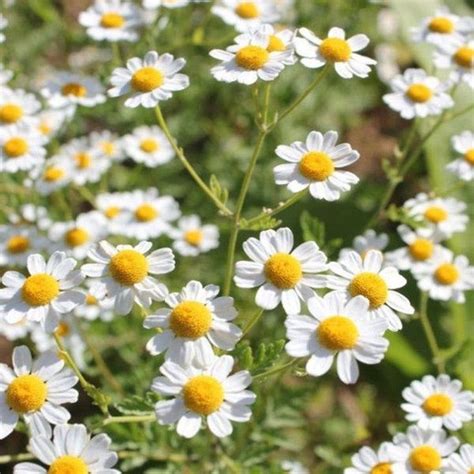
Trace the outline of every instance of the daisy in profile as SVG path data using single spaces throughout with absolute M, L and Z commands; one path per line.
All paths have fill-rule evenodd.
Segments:
M 305 302 L 314 295 L 313 288 L 322 288 L 326 286 L 326 277 L 317 273 L 324 272 L 328 268 L 326 264 L 327 258 L 314 241 L 303 243 L 293 250 L 294 240 L 292 231 L 288 228 L 281 228 L 277 230 L 269 230 L 260 232 L 259 239 L 252 237 L 243 242 L 243 250 L 252 261 L 240 261 L 236 263 L 234 281 L 239 288 L 252 288 L 259 287 L 255 300 L 257 305 L 266 310 L 274 309 L 281 303 L 287 314 L 298 314 L 301 309 L 301 300 Z
M 167 287 L 151 275 L 161 275 L 172 272 L 175 267 L 174 256 L 170 248 L 158 249 L 146 255 L 152 246 L 151 242 L 142 241 L 137 246 L 125 245 L 119 245 L 115 247 L 106 241 L 101 241 L 89 251 L 88 256 L 94 263 L 84 264 L 81 269 L 83 274 L 89 277 L 97 279 L 101 284 L 105 285 L 107 297 L 114 300 L 114 309 L 117 314 L 125 315 L 131 312 L 134 302 L 147 309 L 153 300 L 163 301 L 168 293 Z
M 53 439 L 49 436 L 39 436 L 30 439 L 30 449 L 33 455 L 47 467 L 29 462 L 18 463 L 14 468 L 14 474 L 58 474 L 63 473 L 86 474 L 120 474 L 119 469 L 112 469 L 118 459 L 117 454 L 110 449 L 112 441 L 107 434 L 101 434 L 91 437 L 84 425 L 76 424 L 69 424 L 54 427 Z
M 195 436 L 200 429 L 204 417 L 210 431 L 217 437 L 227 437 L 233 432 L 231 421 L 240 422 L 248 422 L 251 416 L 251 410 L 249 406 L 255 402 L 255 394 L 246 388 L 252 383 L 252 377 L 248 371 L 240 371 L 230 375 L 234 364 L 234 359 L 228 355 L 216 357 L 206 367 L 196 367 L 192 365 L 181 366 L 172 361 L 168 360 L 160 367 L 161 376 L 155 378 L 152 383 L 152 390 L 162 395 L 174 397 L 172 399 L 156 402 L 155 411 L 158 422 L 162 425 L 176 424 L 176 430 L 179 435 L 189 439 Z
M 173 55 L 166 53 L 160 55 L 155 51 L 149 51 L 145 56 L 143 60 L 137 57 L 128 60 L 126 68 L 118 68 L 114 69 L 110 82 L 112 86 L 108 91 L 109 97 L 118 97 L 127 94 L 132 94 L 125 102 L 125 106 L 133 108 L 140 106 L 151 108 L 155 107 L 162 101 L 170 99 L 174 92 L 186 89 L 189 85 L 189 76 L 179 73 L 186 63 L 185 59 L 181 58 L 175 59 Z
M 273 1 L 269 0 L 256 0 L 252 1 L 238 0 L 220 0 L 220 2 L 211 8 L 212 13 L 219 17 L 226 23 L 234 27 L 237 31 L 246 32 L 255 27 L 263 23 L 273 23 L 279 20 L 280 15 Z
M 10 70 L 6 68 L 5 67 L 3 63 L 0 63 L 0 86 L 4 86 L 10 81 L 13 76 L 13 71 Z
M 121 162 L 126 158 L 122 140 L 115 134 L 108 130 L 103 130 L 99 132 L 95 131 L 89 135 L 90 146 L 93 153 L 95 155 L 102 159 L 113 162 Z
M 281 145 L 277 147 L 276 154 L 287 163 L 277 166 L 273 169 L 276 184 L 285 185 L 290 192 L 296 193 L 308 188 L 311 195 L 316 199 L 331 201 L 339 199 L 342 193 L 350 190 L 351 186 L 358 183 L 359 178 L 351 172 L 340 170 L 358 160 L 360 155 L 346 143 L 336 145 L 338 138 L 338 132 L 330 131 L 324 134 L 316 131 L 311 131 L 304 142 L 296 141 L 289 146 Z
M 147 9 L 153 9 L 161 7 L 169 8 L 171 9 L 183 7 L 191 4 L 193 0 L 143 0 L 143 7 Z
M 456 83 L 464 82 L 472 88 L 474 88 L 474 40 L 468 40 L 463 38 L 450 41 L 452 42 L 441 43 L 437 45 L 437 50 L 434 54 L 434 62 L 435 66 L 441 69 L 451 69 L 450 79 Z
M 300 28 L 298 31 L 302 38 L 298 37 L 294 40 L 295 47 L 297 54 L 302 56 L 301 63 L 308 68 L 319 68 L 327 64 L 333 64 L 338 75 L 346 79 L 351 78 L 355 76 L 363 78 L 367 78 L 371 70 L 370 66 L 375 65 L 377 61 L 357 53 L 368 45 L 370 39 L 362 33 L 345 40 L 345 31 L 338 27 L 334 27 L 329 30 L 327 38 L 321 39 L 312 32 L 306 28 Z
M 2 93 L 0 99 L 0 126 L 9 126 L 14 124 L 21 125 L 23 124 L 30 125 L 34 124 L 35 120 L 35 115 L 39 112 L 41 105 L 34 95 L 21 89 L 16 89 L 2 88 Z
M 21 339 L 26 338 L 34 326 L 25 318 L 15 324 L 9 324 L 0 317 L 0 335 L 9 341 L 15 341 Z
M 401 117 L 408 120 L 418 117 L 424 118 L 430 115 L 440 115 L 444 110 L 453 106 L 454 102 L 450 95 L 445 92 L 449 89 L 450 84 L 441 82 L 437 77 L 429 76 L 423 69 L 408 69 L 401 75 L 397 75 L 391 82 L 391 86 L 392 92 L 383 96 L 383 100 L 392 109 L 400 113 Z
M 51 220 L 49 216 L 46 208 L 42 206 L 37 206 L 29 203 L 21 206 L 18 213 L 10 213 L 8 216 L 8 220 L 12 223 L 17 225 L 21 225 L 25 224 L 35 226 L 40 230 L 44 230 L 48 228 L 51 224 Z
M 414 277 L 418 280 L 418 286 L 422 291 L 427 292 L 430 298 L 436 300 L 446 301 L 450 300 L 459 303 L 465 303 L 464 291 L 474 290 L 474 267 L 469 265 L 468 259 L 463 255 L 455 256 L 451 250 L 442 247 L 435 253 L 431 259 L 417 266 L 412 269 Z
M 0 266 L 25 266 L 29 255 L 33 253 L 38 253 L 47 247 L 47 240 L 39 234 L 34 227 L 24 225 L 22 226 L 5 226 L 0 229 Z
M 68 422 L 71 415 L 62 405 L 66 403 L 75 403 L 78 399 L 78 392 L 73 388 L 79 380 L 70 369 L 64 367 L 65 363 L 53 351 L 42 353 L 34 362 L 27 346 L 18 346 L 14 348 L 12 358 L 13 370 L 4 364 L 0 364 L 0 439 L 7 437 L 15 428 L 21 416 L 30 428 L 33 435 L 32 440 L 41 435 L 51 437 L 51 425 L 61 425 Z
M 214 356 L 213 346 L 226 351 L 233 350 L 242 333 L 238 327 L 230 322 L 236 318 L 237 314 L 233 298 L 225 296 L 218 297 L 219 287 L 214 285 L 203 286 L 199 281 L 191 281 L 178 293 L 172 293 L 167 296 L 165 301 L 171 309 L 158 309 L 155 314 L 148 316 L 144 322 L 144 327 L 150 329 L 159 328 L 160 332 L 147 342 L 147 350 L 153 355 L 157 355 L 166 351 L 165 357 L 179 364 L 186 366 L 194 361 L 202 365 L 210 362 Z
M 445 468 L 444 472 L 447 474 L 471 474 L 474 469 L 474 446 L 467 444 L 465 444 L 460 447 L 459 453 L 454 453 L 449 456 L 445 464 Z
M 466 181 L 472 181 L 474 178 L 474 133 L 469 131 L 465 131 L 460 134 L 453 136 L 451 140 L 452 145 L 455 151 L 461 154 L 462 156 L 449 163 L 446 167 L 447 170 L 454 174 L 460 179 Z
M 325 374 L 331 367 L 337 357 L 337 373 L 342 382 L 349 384 L 355 383 L 359 375 L 359 371 L 357 361 L 367 364 L 377 364 L 382 360 L 389 344 L 383 335 L 387 327 L 386 322 L 382 319 L 368 319 L 367 314 L 369 307 L 369 301 L 360 295 L 347 301 L 344 296 L 333 291 L 322 298 L 316 295 L 309 299 L 307 304 L 310 315 L 292 314 L 288 315 L 285 324 L 289 341 L 285 347 L 288 354 L 293 357 L 309 357 L 306 366 L 306 371 L 311 375 L 316 377 Z
M 53 332 L 58 326 L 61 314 L 69 313 L 78 305 L 83 303 L 85 295 L 75 289 L 83 279 L 82 273 L 74 269 L 77 263 L 73 258 L 67 258 L 65 252 L 54 252 L 46 263 L 40 254 L 29 255 L 27 261 L 27 268 L 29 276 L 25 276 L 15 271 L 8 271 L 2 275 L 2 282 L 5 288 L 0 289 L 0 309 L 3 313 L 5 319 L 9 324 L 14 324 L 26 317 L 30 321 L 40 323 L 46 332 Z
M 394 266 L 383 266 L 383 256 L 381 252 L 374 250 L 369 250 L 364 259 L 356 252 L 349 252 L 341 258 L 339 262 L 330 262 L 329 267 L 334 274 L 327 277 L 327 287 L 336 291 L 349 298 L 360 295 L 366 298 L 369 303 L 368 315 L 370 319 L 383 319 L 388 325 L 388 330 L 397 331 L 403 327 L 401 321 L 395 311 L 405 314 L 414 314 L 414 309 L 407 298 L 395 290 L 404 287 L 407 281 Z
M 406 413 L 406 419 L 411 423 L 415 423 L 423 429 L 439 430 L 444 427 L 449 430 L 459 430 L 464 423 L 468 423 L 472 420 L 474 409 L 474 394 L 470 391 L 462 391 L 462 383 L 458 379 L 451 380 L 447 374 L 441 374 L 436 378 L 430 375 L 424 376 L 421 381 L 414 381 L 401 392 L 407 403 L 402 403 L 401 407 Z
M 48 195 L 59 189 L 63 188 L 71 182 L 72 178 L 72 171 L 71 166 L 68 166 L 65 160 L 59 160 L 53 159 L 47 161 L 42 169 L 36 169 L 31 172 L 30 176 L 34 181 L 34 185 L 39 194 L 43 195 Z
M 423 430 L 417 426 L 410 426 L 406 434 L 398 433 L 394 438 L 394 444 L 389 446 L 389 454 L 394 458 L 393 471 L 394 473 L 412 474 L 437 473 L 445 466 L 447 457 L 455 451 L 459 445 L 459 440 L 454 437 L 447 437 L 446 431 L 440 430 Z
M 178 254 L 185 256 L 196 256 L 201 253 L 205 253 L 219 246 L 219 231 L 217 226 L 210 224 L 203 225 L 199 216 L 195 215 L 181 217 L 177 223 L 177 227 L 171 229 L 169 233 L 170 237 L 174 239 L 173 248 Z
M 146 166 L 152 168 L 170 161 L 174 156 L 174 151 L 171 145 L 161 129 L 157 126 L 139 126 L 132 133 L 123 137 L 124 145 L 128 156 L 138 163 L 142 163 Z
M 340 258 L 348 252 L 355 250 L 363 259 L 369 250 L 377 250 L 383 252 L 389 243 L 389 239 L 387 234 L 383 233 L 377 234 L 374 230 L 370 229 L 364 232 L 364 234 L 356 236 L 353 240 L 352 244 L 352 248 L 345 248 L 341 249 L 340 254 Z
M 105 321 L 111 321 L 113 318 L 114 299 L 107 297 L 107 290 L 105 286 L 87 279 L 85 283 L 86 289 L 84 290 L 85 294 L 85 302 L 81 305 L 77 306 L 74 311 L 75 316 L 91 321 L 98 319 Z
M 376 451 L 369 447 L 365 446 L 360 449 L 358 453 L 354 454 L 351 459 L 352 466 L 344 470 L 344 474 L 391 474 L 392 472 L 393 459 L 389 453 L 389 446 L 392 444 L 386 442 L 381 444 L 379 448 Z
M 118 0 L 97 0 L 90 7 L 79 15 L 79 23 L 86 28 L 87 33 L 93 40 L 114 42 L 121 41 L 136 41 L 138 38 L 137 28 L 143 23 L 141 10 L 130 2 Z

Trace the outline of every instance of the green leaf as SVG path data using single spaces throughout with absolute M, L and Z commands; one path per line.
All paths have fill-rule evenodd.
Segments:
M 156 400 L 156 395 L 152 392 L 148 392 L 145 396 L 138 395 L 134 395 L 114 405 L 117 411 L 125 415 L 136 415 L 149 414 L 153 409 L 154 403 Z
M 325 225 L 318 218 L 312 217 L 308 211 L 303 211 L 300 217 L 300 225 L 302 230 L 303 236 L 304 241 L 316 241 L 320 246 L 324 246 L 325 236 Z
M 271 229 L 277 227 L 281 224 L 282 221 L 268 215 L 263 215 L 258 219 L 251 222 L 245 219 L 241 219 L 240 223 L 240 227 L 245 230 L 264 230 Z
M 210 178 L 210 188 L 215 197 L 224 204 L 227 202 L 228 196 L 228 190 L 221 185 L 217 177 L 213 174 L 212 174 Z

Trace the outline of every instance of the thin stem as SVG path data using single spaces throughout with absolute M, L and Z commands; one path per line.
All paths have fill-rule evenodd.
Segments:
M 263 314 L 264 310 L 260 309 L 248 320 L 246 324 L 242 330 L 242 338 L 246 336 L 257 322 L 258 322 Z
M 285 364 L 275 367 L 257 375 L 253 376 L 253 381 L 254 381 L 271 376 L 277 373 L 281 372 L 294 365 L 298 362 L 299 359 L 292 359 L 292 360 Z
M 104 426 L 112 424 L 116 424 L 139 423 L 144 423 L 156 421 L 156 415 L 151 413 L 152 414 L 146 415 L 124 416 L 110 416 L 102 421 L 102 425 Z
M 56 344 L 59 349 L 61 357 L 62 357 L 77 376 L 81 385 L 85 390 L 92 386 L 84 377 L 81 372 L 74 360 L 67 350 L 62 342 L 60 337 L 56 333 L 52 333 L 55 340 Z

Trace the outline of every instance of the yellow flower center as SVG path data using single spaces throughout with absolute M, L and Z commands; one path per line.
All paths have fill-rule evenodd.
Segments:
M 76 162 L 77 167 L 81 169 L 86 169 L 90 167 L 92 162 L 92 158 L 90 154 L 85 152 L 80 152 L 76 154 L 74 158 Z
M 144 222 L 148 222 L 153 220 L 157 218 L 159 214 L 158 212 L 152 205 L 148 204 L 143 204 L 139 206 L 138 206 L 136 210 L 135 211 L 135 216 L 138 221 Z
M 392 474 L 391 463 L 382 462 L 377 464 L 371 469 L 370 474 Z
M 321 322 L 316 331 L 316 335 L 321 345 L 330 350 L 344 350 L 353 348 L 357 342 L 359 333 L 356 326 L 352 320 L 344 316 L 338 315 L 334 315 Z
M 132 88 L 136 91 L 144 93 L 149 92 L 163 85 L 164 81 L 164 76 L 160 71 L 153 67 L 143 67 L 135 72 L 131 78 L 131 82 Z
M 52 129 L 46 121 L 42 121 L 38 126 L 39 131 L 44 135 L 48 135 L 51 133 Z
M 187 243 L 193 246 L 197 246 L 202 242 L 203 238 L 203 234 L 201 230 L 197 229 L 193 230 L 190 230 L 186 232 L 185 233 L 184 238 Z
M 110 261 L 109 268 L 111 275 L 116 281 L 125 286 L 131 286 L 140 282 L 147 276 L 148 270 L 148 261 L 144 255 L 134 250 L 122 250 L 112 257 Z
M 257 70 L 261 68 L 265 65 L 269 58 L 269 52 L 265 49 L 261 47 L 257 46 L 250 45 L 242 48 L 237 52 L 235 57 L 237 65 L 245 69 L 250 70 Z
M 323 181 L 333 174 L 334 170 L 334 165 L 329 155 L 323 152 L 309 152 L 304 155 L 299 163 L 299 170 L 302 175 L 308 179 L 315 181 Z
M 110 12 L 103 14 L 100 21 L 100 25 L 105 28 L 118 28 L 122 26 L 125 22 L 125 20 L 123 16 L 118 13 L 113 12 Z
M 428 208 L 427 208 L 424 213 L 424 217 L 428 220 L 433 223 L 439 223 L 446 220 L 448 217 L 448 213 L 442 208 L 438 206 L 432 206 Z
M 42 273 L 38 273 L 27 278 L 24 283 L 21 291 L 23 300 L 29 305 L 35 307 L 49 304 L 59 293 L 59 284 L 55 278 L 48 274 Z
M 471 148 L 465 152 L 464 157 L 465 161 L 474 166 L 474 148 Z
M 7 103 L 0 107 L 0 121 L 4 123 L 8 123 L 9 124 L 14 123 L 21 119 L 23 115 L 23 110 L 20 106 L 11 103 Z
M 9 253 L 15 254 L 19 254 L 24 252 L 29 249 L 30 245 L 30 240 L 26 237 L 22 235 L 11 236 L 7 243 L 7 249 Z
M 424 103 L 430 100 L 433 94 L 432 90 L 424 84 L 420 83 L 416 83 L 409 86 L 406 92 L 406 96 L 412 101 L 418 103 Z
M 6 401 L 8 406 L 16 412 L 23 414 L 39 410 L 45 403 L 47 396 L 47 386 L 43 380 L 36 375 L 30 374 L 18 376 L 10 383 L 6 391 Z
M 174 308 L 170 316 L 170 327 L 177 336 L 185 338 L 196 339 L 205 335 L 211 327 L 212 317 L 210 310 L 202 303 L 194 301 L 183 301 Z
M 267 51 L 271 53 L 272 52 L 278 52 L 285 51 L 286 48 L 284 43 L 280 38 L 275 35 L 271 35 L 269 38 L 269 43 L 267 47 Z
M 413 243 L 409 245 L 409 251 L 412 256 L 415 260 L 423 261 L 426 260 L 432 256 L 434 248 L 433 242 L 427 239 L 421 238 L 417 238 Z
M 86 304 L 90 306 L 94 306 L 97 305 L 98 301 L 96 297 L 90 294 L 87 294 L 86 297 L 86 301 L 85 299 Z
M 235 13 L 240 17 L 246 19 L 251 19 L 259 17 L 260 13 L 260 11 L 258 7 L 255 3 L 256 2 L 240 2 L 235 9 Z
M 276 253 L 267 260 L 264 267 L 264 271 L 267 278 L 273 285 L 280 289 L 287 289 L 294 288 L 301 279 L 303 274 L 301 264 L 296 258 L 291 255 L 283 253 Z
M 50 466 L 48 470 L 47 474 L 89 474 L 89 469 L 85 461 L 78 457 L 69 455 L 65 455 L 56 459 Z
M 20 137 L 13 137 L 6 141 L 3 146 L 6 155 L 11 158 L 15 158 L 19 157 L 23 155 L 27 152 L 29 147 L 27 141 Z
M 423 406 L 424 411 L 430 415 L 435 416 L 443 416 L 451 412 L 453 407 L 453 403 L 451 398 L 444 394 L 438 393 L 430 396 L 424 401 Z
M 77 227 L 70 230 L 66 232 L 65 237 L 65 241 L 69 247 L 77 247 L 83 245 L 88 242 L 90 237 L 88 232 L 85 229 Z
M 157 141 L 156 140 L 152 138 L 148 138 L 141 141 L 140 145 L 140 149 L 145 152 L 148 153 L 152 153 L 158 150 L 159 149 L 159 145 Z
M 60 180 L 63 177 L 65 176 L 65 172 L 62 168 L 54 167 L 50 167 L 45 170 L 43 176 L 44 181 L 53 182 Z
M 350 58 L 352 51 L 347 41 L 340 38 L 327 38 L 320 44 L 319 49 L 321 54 L 327 61 L 334 62 L 347 62 Z
M 224 400 L 224 390 L 221 383 L 214 377 L 206 375 L 200 375 L 191 378 L 184 386 L 182 392 L 185 406 L 190 410 L 201 415 L 209 415 L 219 409 Z
M 454 61 L 460 66 L 469 69 L 473 67 L 474 61 L 474 48 L 467 46 L 463 46 L 458 49 L 454 55 Z
M 458 281 L 460 275 L 458 270 L 456 266 L 452 264 L 448 263 L 444 263 L 437 268 L 434 275 L 436 279 L 440 284 L 445 285 L 451 285 Z
M 434 17 L 430 22 L 428 26 L 429 30 L 436 33 L 448 34 L 454 32 L 454 26 L 453 22 L 449 19 L 444 17 Z
M 109 156 L 113 155 L 115 151 L 115 147 L 114 143 L 105 141 L 100 144 L 101 149 L 103 152 L 105 154 Z
M 58 337 L 65 337 L 69 335 L 71 331 L 70 327 L 68 324 L 64 322 L 60 322 L 58 326 L 54 332 Z
M 109 206 L 104 212 L 105 216 L 109 219 L 112 219 L 116 217 L 120 212 L 120 208 L 116 206 Z
M 354 277 L 351 282 L 348 289 L 352 297 L 359 295 L 363 296 L 369 300 L 371 309 L 376 309 L 383 305 L 386 301 L 388 297 L 388 288 L 386 283 L 382 277 L 375 273 L 369 272 L 362 272 Z
M 428 473 L 435 470 L 439 469 L 441 465 L 441 457 L 437 450 L 430 446 L 426 445 L 422 445 L 412 450 L 409 457 L 410 463 L 413 469 L 419 471 L 423 473 Z
M 66 84 L 62 86 L 61 91 L 64 96 L 72 95 L 73 96 L 78 97 L 82 97 L 86 96 L 87 92 L 87 90 L 85 86 L 79 83 L 75 83 L 71 82 Z

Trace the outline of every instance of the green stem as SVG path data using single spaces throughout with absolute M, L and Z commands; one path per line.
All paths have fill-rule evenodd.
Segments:
M 110 416 L 102 421 L 102 426 L 113 424 L 139 423 L 144 423 L 156 421 L 156 417 L 155 414 L 151 414 L 147 415 L 123 416 Z
M 246 324 L 242 330 L 242 338 L 246 336 L 250 331 L 253 327 L 259 320 L 263 314 L 264 310 L 260 309 L 248 320 Z
M 174 462 L 178 463 L 180 462 L 184 462 L 188 459 L 185 455 L 177 454 L 168 454 L 164 453 L 162 454 L 154 452 L 150 452 L 128 451 L 119 451 L 117 454 L 120 459 L 135 459 L 139 456 L 142 456 L 148 459 L 148 460 L 166 462 Z
M 28 461 L 36 458 L 35 457 L 35 456 L 29 453 L 18 453 L 20 454 L 4 455 L 0 455 L 0 464 L 6 464 L 23 461 Z
M 254 381 L 271 376 L 277 373 L 281 372 L 294 365 L 298 362 L 299 359 L 292 359 L 292 360 L 285 364 L 275 367 L 257 375 L 253 376 L 253 381 Z

